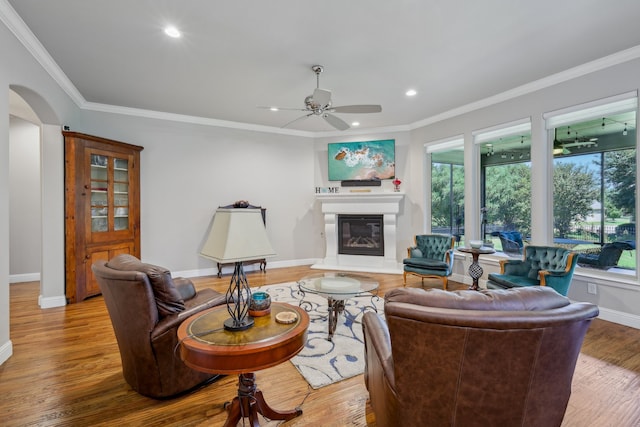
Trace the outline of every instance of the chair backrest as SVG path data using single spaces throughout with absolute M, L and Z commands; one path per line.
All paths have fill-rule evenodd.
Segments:
M 520 232 L 516 231 L 503 231 L 499 232 L 499 237 L 503 237 L 516 243 L 521 247 L 523 246 L 522 234 Z
M 503 251 L 507 252 L 518 253 L 522 253 L 522 249 L 524 245 L 521 232 L 516 231 L 502 231 L 498 233 L 498 237 L 500 238 L 503 250 Z
M 152 379 L 142 367 L 151 367 L 156 365 L 156 361 L 150 341 L 151 334 L 159 320 L 159 314 L 154 295 L 148 276 L 142 272 L 117 270 L 107 267 L 105 261 L 98 261 L 91 267 L 100 287 L 112 324 L 120 352 L 123 368 L 123 375 L 129 384 L 135 385 Z
M 415 238 L 416 247 L 422 252 L 424 258 L 430 259 L 443 260 L 447 251 L 453 248 L 455 243 L 455 238 L 448 235 L 430 234 L 428 235 L 416 235 Z
M 573 253 L 569 250 L 564 248 L 553 246 L 534 246 L 530 245 L 525 247 L 524 252 L 524 257 L 525 261 L 529 262 L 531 270 L 530 277 L 534 279 L 539 270 L 562 270 L 566 268 L 569 254 Z
M 391 416 L 403 421 L 397 425 L 407 426 L 480 425 L 560 426 L 570 397 L 572 377 L 582 342 L 591 320 L 598 315 L 597 306 L 585 303 L 574 303 L 546 287 L 526 287 L 517 289 L 501 290 L 448 292 L 436 289 L 400 288 L 386 293 L 385 314 L 392 350 L 390 364 L 393 368 L 396 394 L 397 404 L 388 405 L 399 413 Z
M 601 251 L 598 257 L 597 266 L 609 267 L 616 266 L 624 250 L 630 250 L 634 248 L 626 242 L 614 242 L 612 243 L 608 243 L 603 246 Z

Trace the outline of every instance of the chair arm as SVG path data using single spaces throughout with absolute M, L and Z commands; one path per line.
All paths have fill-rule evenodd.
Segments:
M 453 271 L 454 253 L 454 249 L 448 249 L 445 255 L 445 263 L 446 261 L 449 265 L 449 271 Z
M 559 278 L 563 281 L 570 273 L 570 269 L 566 269 L 564 270 L 541 270 L 538 272 L 540 280 L 540 285 L 543 286 L 549 285 L 553 282 L 557 282 L 557 280 L 553 280 Z
M 177 327 L 190 316 L 202 311 L 226 303 L 226 295 L 215 293 L 210 294 L 212 295 L 206 294 L 209 298 L 203 301 L 199 301 L 197 305 L 190 307 L 184 311 L 166 316 L 159 321 L 151 332 L 151 338 L 152 340 L 161 335 L 174 328 L 177 330 Z
M 194 297 L 196 293 L 195 287 L 192 281 L 186 278 L 180 277 L 176 277 L 178 278 L 173 278 L 174 285 L 175 285 L 183 300 L 188 300 Z
M 376 313 L 368 312 L 363 315 L 362 323 L 365 345 L 365 362 L 367 365 L 365 371 L 365 383 L 368 389 L 375 386 L 375 382 L 380 381 L 381 377 L 385 377 L 390 387 L 395 390 L 394 364 L 393 363 L 391 343 L 388 328 Z M 375 376 L 379 378 L 372 378 Z
M 422 252 L 419 248 L 415 247 L 409 247 L 408 250 L 408 258 L 422 258 L 424 257 Z
M 519 275 L 525 275 L 529 272 L 530 268 L 530 263 L 526 261 L 522 260 L 500 260 L 500 264 L 501 270 L 500 274 Z

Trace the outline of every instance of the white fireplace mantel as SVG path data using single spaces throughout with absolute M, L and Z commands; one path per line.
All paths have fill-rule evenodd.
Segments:
M 324 259 L 313 265 L 311 268 L 353 271 L 402 274 L 402 266 L 397 259 L 397 218 L 400 211 L 400 204 L 405 196 L 403 192 L 346 192 L 344 193 L 326 193 L 316 194 L 316 198 L 321 204 L 321 210 L 324 216 L 326 251 Z M 347 255 L 338 253 L 338 241 L 337 216 L 344 214 L 383 215 L 384 256 Z

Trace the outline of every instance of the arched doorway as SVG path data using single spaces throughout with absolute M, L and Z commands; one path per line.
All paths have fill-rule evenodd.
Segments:
M 16 96 L 21 100 L 14 105 L 10 105 L 10 115 L 12 107 L 26 109 L 31 111 L 30 121 L 37 123 L 40 128 L 40 171 L 41 231 L 40 236 L 41 256 L 39 305 L 42 309 L 66 305 L 64 287 L 64 157 L 63 140 L 59 119 L 48 103 L 38 94 L 32 90 L 22 86 L 12 85 L 9 87 L 11 96 Z M 30 111 L 21 111 L 21 115 L 28 115 Z

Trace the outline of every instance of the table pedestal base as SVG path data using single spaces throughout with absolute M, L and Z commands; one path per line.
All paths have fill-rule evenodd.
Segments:
M 228 413 L 228 417 L 223 427 L 235 427 L 243 417 L 249 418 L 249 425 L 253 427 L 259 427 L 258 413 L 271 420 L 290 420 L 302 414 L 302 410 L 298 408 L 291 411 L 277 411 L 271 408 L 266 402 L 261 391 L 257 389 L 254 373 L 239 374 L 238 394 L 232 401 L 225 404 L 225 407 Z
M 340 314 L 344 312 L 345 306 L 345 300 L 337 300 L 331 297 L 328 297 L 328 336 L 327 340 L 332 342 L 333 335 L 335 332 Z

